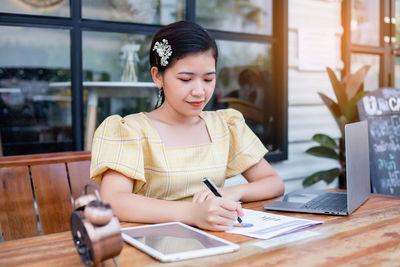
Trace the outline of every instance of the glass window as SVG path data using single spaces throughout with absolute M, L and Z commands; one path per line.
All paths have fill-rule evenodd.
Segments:
M 356 44 L 374 46 L 379 46 L 380 44 L 380 1 L 372 0 L 352 0 L 351 5 L 352 5 L 351 12 L 351 39 L 352 43 Z
M 396 36 L 395 46 L 396 48 L 400 48 L 400 0 L 396 0 L 395 3 L 395 19 L 396 17 L 395 24 L 395 38 Z
M 365 79 L 364 84 L 364 90 L 370 91 L 375 90 L 379 88 L 379 76 L 380 56 L 378 55 L 362 54 L 356 53 L 352 53 L 351 58 L 351 73 L 353 73 L 365 65 L 370 65 L 371 67 Z
M 1 2 L 0 8 L 0 12 L 21 14 L 42 15 L 48 16 L 52 16 L 69 17 L 70 15 L 70 11 L 69 0 L 48 0 L 44 1 L 38 0 L 6 0 Z
M 239 0 L 211 0 L 207 1 L 196 1 L 196 22 L 207 28 L 219 30 L 249 33 L 271 35 L 272 33 L 272 0 L 245 0 L 247 1 Z
M 268 154 L 274 160 L 285 159 L 287 141 L 280 137 L 287 131 L 278 113 L 283 107 L 273 107 L 274 101 L 282 104 L 281 94 L 277 94 L 272 86 L 272 42 L 286 41 L 279 39 L 265 41 L 252 39 L 249 34 L 273 36 L 273 3 L 277 5 L 278 19 L 286 3 L 278 0 L 215 0 L 198 1 L 178 0 L 83 0 L 75 2 L 67 0 L 5 0 L 0 7 L 0 11 L 5 19 L 0 29 L 0 139 L 4 147 L 5 155 L 50 152 L 82 149 L 81 135 L 85 136 L 85 150 L 89 150 L 87 139 L 101 121 L 111 114 L 126 115 L 152 109 L 157 99 L 157 89 L 151 78 L 148 61 L 151 38 L 155 29 L 173 22 L 188 19 L 196 21 L 211 30 L 230 31 L 229 41 L 219 41 L 220 53 L 216 93 L 206 108 L 210 110 L 233 106 L 232 98 L 240 105 L 244 103 L 251 112 L 241 110 L 250 126 L 273 153 Z M 71 107 L 71 74 L 79 82 L 82 78 L 83 84 L 73 89 L 79 99 L 82 92 L 83 102 Z M 80 19 L 79 13 L 70 13 L 71 2 L 81 9 L 83 24 L 71 24 L 72 20 Z M 71 29 L 82 33 L 82 47 L 77 47 L 81 40 L 70 40 Z M 131 29 L 129 34 L 119 32 L 117 22 L 123 22 Z M 82 62 L 82 73 L 69 70 L 71 66 L 79 66 Z M 286 70 L 278 69 L 277 74 L 286 74 Z M 83 130 L 79 115 L 83 111 Z M 70 57 L 77 53 L 78 57 Z
M 83 69 L 91 72 L 90 76 L 84 76 L 84 81 L 119 81 L 126 80 L 131 81 L 150 82 L 152 81 L 149 69 L 148 53 L 149 53 L 152 36 L 150 35 L 113 33 L 95 32 L 83 32 L 82 38 L 83 42 Z M 132 67 L 130 72 L 131 77 L 126 76 L 130 66 Z
M 139 0 L 84 0 L 82 3 L 82 17 L 91 19 L 104 20 L 127 22 L 134 22 L 152 24 L 160 24 L 165 25 L 177 21 L 185 19 L 185 0 L 145 0 L 147 1 Z
M 395 66 L 395 77 L 394 75 L 395 88 L 400 88 L 400 58 L 398 57 L 396 57 Z
M 396 0 L 395 3 L 395 16 L 396 20 L 395 29 L 395 35 L 396 39 L 395 43 L 396 53 L 394 54 L 398 55 L 399 54 L 400 42 L 400 0 Z M 395 88 L 400 88 L 400 57 L 395 57 L 395 61 L 394 70 L 395 71 L 394 76 L 394 84 Z
M 0 79 L 0 118 L 1 138 L 4 155 L 10 155 L 32 153 L 38 153 L 73 150 L 72 141 L 71 112 L 71 92 L 69 87 L 59 89 L 51 86 L 52 82 L 70 80 L 70 31 L 37 28 L 17 27 L 0 27 Z
M 207 106 L 207 109 L 215 109 L 231 107 L 241 111 L 250 127 L 265 144 L 271 152 L 278 148 L 272 146 L 272 136 L 274 119 L 273 110 L 274 98 L 270 84 L 271 74 L 272 46 L 268 44 L 228 41 L 218 41 L 219 54 L 219 58 L 217 74 L 217 82 L 214 97 Z
M 134 35 L 114 33 L 94 32 L 83 32 L 83 57 L 84 83 L 83 81 L 85 110 L 87 114 L 85 124 L 85 129 L 92 129 L 97 126 L 108 116 L 112 114 L 117 114 L 123 116 L 134 113 L 152 110 L 157 100 L 157 89 L 152 80 L 149 69 L 148 54 L 150 47 L 152 35 Z M 87 136 L 92 136 L 92 132 L 87 132 Z M 87 145 L 91 144 L 89 139 Z

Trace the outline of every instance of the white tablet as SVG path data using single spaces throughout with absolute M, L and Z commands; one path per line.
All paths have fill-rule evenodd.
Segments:
M 164 262 L 168 262 L 213 255 L 231 252 L 238 250 L 240 246 L 192 227 L 179 222 L 173 222 L 169 223 L 155 224 L 142 226 L 123 228 L 121 230 L 124 241 L 142 250 L 158 260 Z

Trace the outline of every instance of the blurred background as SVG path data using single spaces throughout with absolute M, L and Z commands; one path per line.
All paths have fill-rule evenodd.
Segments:
M 339 78 L 344 79 L 364 65 L 371 65 L 364 83 L 364 90 L 374 90 L 380 87 L 400 87 L 400 22 L 400 1 L 393 0 L 169 0 L 45 0 L 4 0 L 0 6 L 0 150 L 2 156 L 71 151 L 89 150 L 94 129 L 110 114 L 123 115 L 152 110 L 158 95 L 149 72 L 148 53 L 152 36 L 161 26 L 180 20 L 192 20 L 202 25 L 216 38 L 220 53 L 215 94 L 206 109 L 211 110 L 230 107 L 238 109 L 243 113 L 247 123 L 270 151 L 266 157 L 284 179 L 288 191 L 300 186 L 304 177 L 321 168 L 334 168 L 338 162 L 309 156 L 303 152 L 312 145 L 311 137 L 316 133 L 325 133 L 337 139 L 341 136 L 334 120 L 318 95 L 319 91 L 334 99 L 336 99 L 325 68 L 330 66 Z M 327 187 L 322 182 L 315 187 Z M 233 181 L 240 182 L 240 177 Z

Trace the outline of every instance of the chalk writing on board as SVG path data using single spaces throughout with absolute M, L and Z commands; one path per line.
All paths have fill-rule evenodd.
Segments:
M 400 90 L 392 88 L 385 88 L 370 92 L 357 103 L 359 115 L 361 120 L 367 120 L 369 125 L 370 158 L 371 178 L 372 189 L 374 193 L 379 193 L 396 195 L 400 195 Z

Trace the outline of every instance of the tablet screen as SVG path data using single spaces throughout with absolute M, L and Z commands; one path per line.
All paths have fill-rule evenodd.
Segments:
M 219 238 L 197 229 L 178 222 L 173 223 L 158 224 L 135 227 L 123 228 L 122 231 L 124 240 L 129 243 L 141 249 L 156 258 L 162 261 L 170 261 L 196 257 L 217 254 L 237 250 L 240 246 Z

